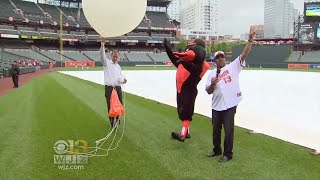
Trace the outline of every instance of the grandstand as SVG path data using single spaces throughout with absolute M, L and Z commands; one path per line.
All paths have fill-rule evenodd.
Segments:
M 150 23 L 152 27 L 161 28 L 175 28 L 174 25 L 173 25 L 171 20 L 165 12 L 146 12 L 146 16 L 149 20 L 150 18 Z
M 148 57 L 146 53 L 140 52 L 142 53 L 127 53 L 125 54 L 129 61 L 136 62 L 140 62 L 138 61 L 145 62 L 152 62 L 152 59 L 149 57 Z
M 19 56 L 23 58 L 23 59 L 27 59 L 40 60 L 46 62 L 50 62 L 48 61 L 52 60 L 47 57 L 43 55 L 31 50 L 32 49 L 4 49 L 4 53 L 5 52 Z
M 167 53 L 147 53 L 147 54 L 153 61 L 158 62 L 166 62 L 170 61 L 169 57 L 168 57 Z
M 40 23 L 40 21 L 43 21 L 43 23 L 49 23 L 52 21 L 48 18 L 50 17 L 45 16 L 45 15 L 38 6 L 38 5 L 32 2 L 17 0 L 12 0 L 13 4 L 14 7 L 20 10 L 21 10 L 21 14 L 23 17 L 28 19 L 30 23 Z M 2 0 L 4 1 L 6 0 Z
M 310 63 L 320 63 L 320 51 L 307 51 L 302 55 L 301 56 L 301 57 L 299 61 L 299 62 Z
M 2 21 L 6 21 L 9 20 L 9 17 L 12 17 L 12 20 L 19 20 L 19 21 L 23 20 L 23 16 L 18 12 L 8 0 L 1 0 L 0 3 L 1 10 L 0 13 L 0 18 Z
M 98 66 L 101 58 L 99 52 L 100 44 L 99 42 L 100 36 L 90 25 L 86 19 L 80 5 L 76 3 L 52 3 L 56 5 L 44 4 L 21 0 L 1 0 L 0 5 L 2 9 L 0 13 L 0 47 L 1 53 L 0 60 L 0 73 L 9 68 L 12 61 L 17 60 L 34 61 L 32 60 L 40 61 L 45 64 L 51 61 L 56 61 L 58 66 L 65 64 L 58 62 L 75 61 L 95 61 Z M 162 43 L 163 39 L 166 38 L 173 43 L 179 43 L 176 34 L 177 26 L 169 17 L 166 13 L 166 11 L 147 11 L 139 26 L 131 32 L 118 37 L 108 38 L 106 46 L 111 51 L 117 48 L 120 52 L 119 62 L 123 63 L 140 64 L 162 64 L 169 60 L 165 53 L 158 53 L 164 49 Z M 170 1 L 166 0 L 148 0 L 148 6 L 167 7 Z M 62 15 L 63 30 L 60 32 L 60 11 Z M 60 54 L 60 40 L 62 40 L 64 47 L 64 51 Z M 107 57 L 111 59 L 111 54 L 107 52 Z
M 320 63 L 320 51 L 292 51 L 292 52 L 287 62 L 294 63 Z
M 56 50 L 41 50 L 38 52 L 44 56 L 49 57 L 50 57 L 51 60 L 57 61 L 61 61 L 61 54 Z M 62 56 L 62 61 L 72 61 L 71 59 L 65 56 Z

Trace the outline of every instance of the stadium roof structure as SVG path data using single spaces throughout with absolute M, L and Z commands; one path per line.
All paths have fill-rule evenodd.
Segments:
M 289 41 L 293 41 L 293 38 L 274 38 L 272 39 L 256 39 L 253 41 L 258 41 L 259 42 L 263 41 L 267 42 L 274 41 L 286 41 L 284 42 Z
M 171 2 L 171 0 L 148 0 L 148 6 L 152 6 L 163 7 L 168 7 L 168 6 Z
M 169 7 L 168 6 L 171 2 L 173 0 L 149 0 L 147 2 L 149 7 L 150 6 L 165 7 Z M 80 3 L 82 3 L 83 0 L 57 0 L 55 1 L 65 2 Z

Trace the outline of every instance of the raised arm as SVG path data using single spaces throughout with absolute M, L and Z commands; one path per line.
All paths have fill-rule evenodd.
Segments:
M 254 27 L 251 27 L 250 30 L 250 36 L 248 42 L 243 51 L 241 55 L 240 54 L 241 58 L 240 57 L 241 61 L 244 61 L 247 57 L 251 50 L 251 49 L 253 42 L 254 37 L 255 39 L 256 31 Z
M 172 63 L 173 63 L 177 68 L 179 64 L 177 62 L 179 59 L 175 56 L 170 48 L 167 43 L 167 41 L 168 40 L 164 39 L 164 45 L 168 56 Z
M 103 65 L 104 66 L 106 66 L 107 63 L 106 62 L 107 60 L 105 52 L 105 39 L 102 39 L 101 43 L 100 54 L 100 58 Z

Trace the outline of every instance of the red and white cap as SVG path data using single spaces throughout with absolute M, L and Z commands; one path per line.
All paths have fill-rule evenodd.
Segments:
M 222 51 L 217 51 L 214 55 L 214 57 L 217 57 L 219 55 L 223 55 L 224 57 L 225 53 Z

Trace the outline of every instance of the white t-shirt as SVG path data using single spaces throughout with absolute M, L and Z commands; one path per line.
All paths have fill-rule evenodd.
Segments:
M 241 61 L 241 56 L 237 57 L 234 61 L 222 68 L 218 77 L 219 78 L 219 82 L 217 83 L 212 95 L 212 109 L 218 111 L 223 111 L 238 105 L 241 100 L 241 94 L 239 80 L 239 75 L 242 69 L 245 65 L 245 61 Z M 208 76 L 206 87 L 210 86 L 211 84 L 211 79 L 216 77 L 216 75 L 217 69 L 214 69 Z

